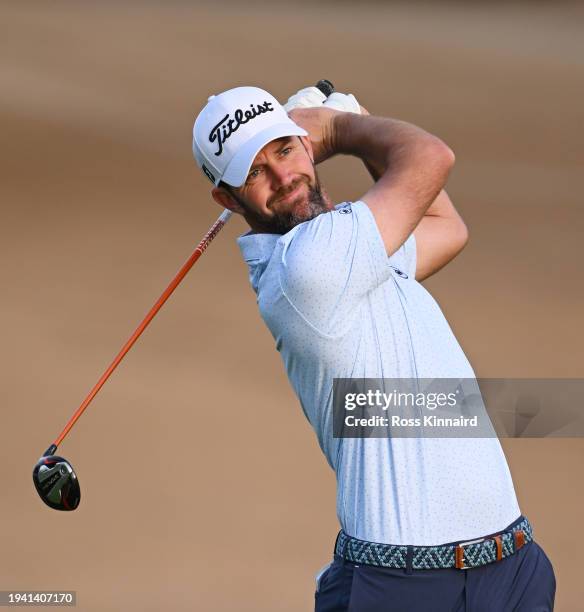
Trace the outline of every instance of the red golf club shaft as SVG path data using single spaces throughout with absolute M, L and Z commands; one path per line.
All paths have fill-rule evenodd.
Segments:
M 113 372 L 136 341 L 166 301 L 225 224 L 231 216 L 231 212 L 225 210 L 210 228 L 199 244 L 154 305 L 112 362 L 71 418 L 59 436 L 54 442 L 51 448 L 53 453 L 63 440 L 84 411 Z

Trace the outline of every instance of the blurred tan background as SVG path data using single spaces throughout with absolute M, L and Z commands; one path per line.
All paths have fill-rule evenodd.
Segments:
M 2 501 L 0 589 L 76 589 L 79 611 L 147 611 L 288 612 L 312 609 L 315 571 L 329 560 L 337 529 L 334 478 L 290 389 L 270 335 L 261 322 L 235 239 L 246 228 L 238 218 L 230 223 L 172 297 L 59 449 L 81 477 L 82 501 L 76 513 L 57 513 L 44 506 L 33 489 L 30 471 L 219 213 L 191 156 L 191 125 L 209 95 L 242 83 L 262 86 L 283 100 L 298 89 L 327 77 L 342 91 L 352 92 L 372 112 L 407 119 L 443 137 L 458 155 L 448 191 L 470 228 L 471 240 L 463 255 L 428 282 L 480 377 L 583 377 L 582 172 L 584 9 L 569 3 L 424 4 L 356 3 L 34 2 L 3 2 L 0 11 L 0 182 L 2 271 Z M 582 510 L 583 439 L 503 440 L 522 508 L 556 569 L 559 612 L 582 609 L 584 595 L 579 517 Z M 336 159 L 320 170 L 334 200 L 358 198 L 367 189 L 368 176 L 355 159 Z

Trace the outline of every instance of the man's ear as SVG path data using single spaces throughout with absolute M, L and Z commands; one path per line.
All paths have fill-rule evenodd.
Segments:
M 233 212 L 244 215 L 244 209 L 229 191 L 223 187 L 214 187 L 211 192 L 212 197 L 218 204 L 227 209 Z
M 309 137 L 307 136 L 299 136 L 299 137 L 307 152 L 313 164 L 314 164 L 314 154 L 311 142 Z

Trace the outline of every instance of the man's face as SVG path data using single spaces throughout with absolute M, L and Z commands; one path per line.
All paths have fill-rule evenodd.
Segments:
M 267 144 L 254 159 L 245 183 L 240 188 L 213 188 L 213 196 L 220 204 L 244 216 L 254 231 L 283 234 L 295 226 L 333 208 L 331 203 L 323 192 L 311 158 L 310 140 L 292 136 L 278 139 Z

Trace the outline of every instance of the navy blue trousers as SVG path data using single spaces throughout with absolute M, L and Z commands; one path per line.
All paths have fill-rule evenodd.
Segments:
M 516 612 L 549 612 L 553 610 L 556 582 L 552 564 L 541 547 L 533 540 L 511 556 L 497 562 L 467 570 L 450 569 L 418 570 L 393 569 L 354 564 L 335 555 L 333 563 L 320 578 L 318 590 L 315 594 L 315 612 Z

